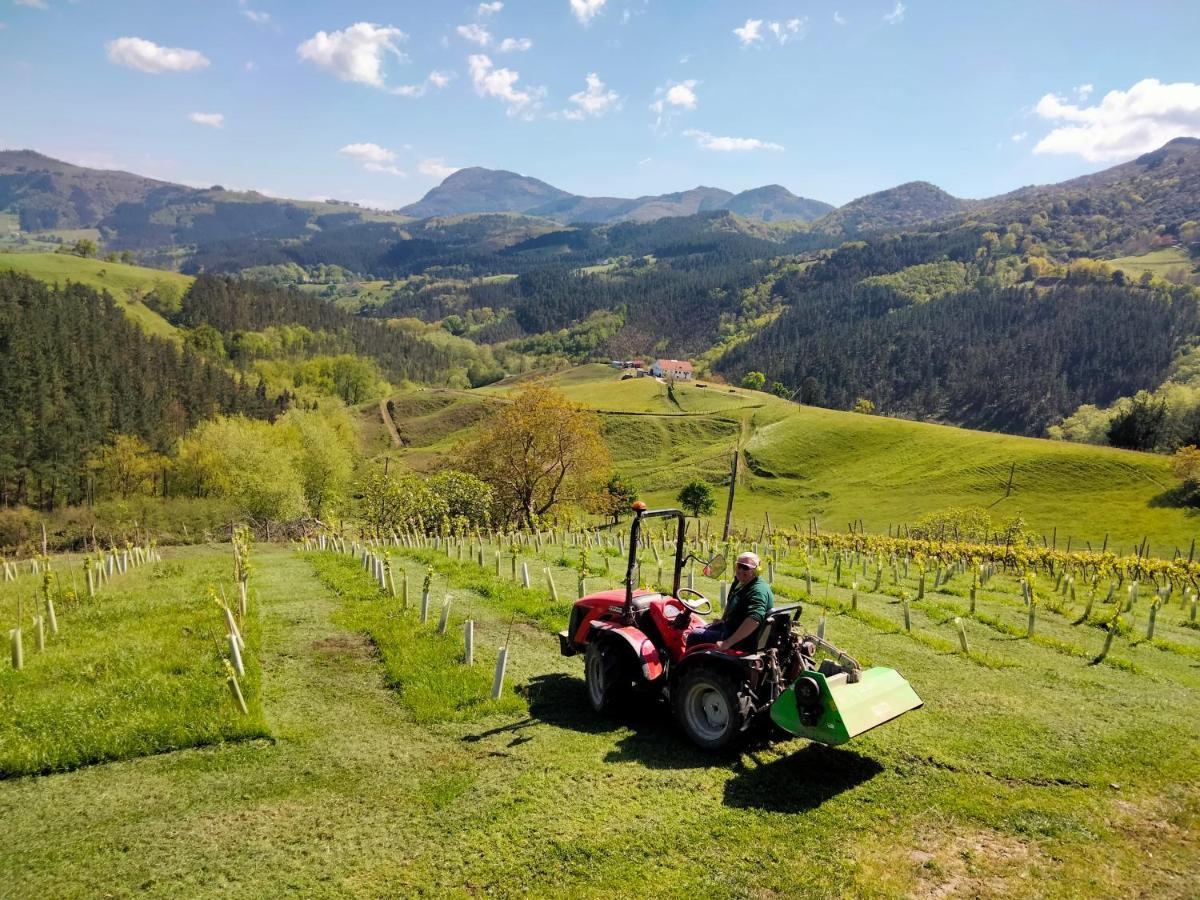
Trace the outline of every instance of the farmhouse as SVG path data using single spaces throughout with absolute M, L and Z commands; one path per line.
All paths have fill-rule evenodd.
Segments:
M 693 368 L 691 362 L 672 359 L 656 359 L 650 370 L 655 377 L 670 377 L 689 380 L 693 378 Z

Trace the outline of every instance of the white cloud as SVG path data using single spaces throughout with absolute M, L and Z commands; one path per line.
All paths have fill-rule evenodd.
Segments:
M 833 21 L 836 25 L 843 26 L 847 24 L 847 19 L 843 16 L 837 10 L 833 14 Z
M 506 38 L 497 46 L 500 52 L 526 51 L 532 48 L 533 44 L 532 40 L 528 38 Z
M 150 41 L 136 37 L 122 37 L 106 43 L 107 59 L 115 64 L 122 65 L 147 73 L 154 74 L 192 70 L 207 67 L 211 63 L 204 55 L 197 51 L 188 49 L 162 47 Z
M 418 171 L 424 175 L 440 179 L 445 179 L 460 169 L 446 165 L 443 158 L 429 158 L 421 161 L 418 165 Z
M 1051 94 L 1044 95 L 1035 108 L 1037 115 L 1047 120 L 1065 123 L 1054 129 L 1034 147 L 1034 153 L 1077 155 L 1089 161 L 1099 162 L 1131 157 L 1157 148 L 1171 139 L 1180 136 L 1200 136 L 1200 84 L 1185 82 L 1164 84 L 1155 79 L 1143 79 L 1126 91 L 1110 90 L 1097 105 L 1088 107 L 1071 104 L 1064 98 Z
M 486 2 L 480 3 L 477 9 L 477 15 L 481 16 L 485 16 L 497 13 L 501 11 L 504 4 L 498 0 L 494 2 Z
M 650 157 L 646 157 L 638 161 L 637 165 L 640 167 L 643 167 L 650 164 L 654 159 Z
M 698 104 L 698 99 L 694 89 L 699 83 L 695 78 L 676 83 L 669 83 L 665 86 L 657 88 L 655 93 L 658 98 L 649 106 L 650 110 L 656 114 L 655 127 L 659 126 L 676 111 L 685 110 L 694 110 Z
M 1028 134 L 1027 132 L 1020 132 L 1018 133 L 1014 133 L 1011 137 L 1012 142 L 1019 143 L 1023 141 L 1027 138 Z
M 194 123 L 216 128 L 222 128 L 224 123 L 224 116 L 220 113 L 208 113 L 194 112 L 189 114 L 188 118 Z
M 389 89 L 389 93 L 410 98 L 418 98 L 423 96 L 432 88 L 440 89 L 445 87 L 453 77 L 453 73 L 448 73 L 435 70 L 429 73 L 424 82 L 413 85 L 403 85 Z
M 271 24 L 271 17 L 269 13 L 250 9 L 243 9 L 242 13 L 248 20 L 257 25 L 265 26 Z
M 759 19 L 747 19 L 743 26 L 733 29 L 733 33 L 738 37 L 743 46 L 748 46 L 754 42 L 762 40 L 761 28 L 762 30 L 763 20 Z
M 520 115 L 529 118 L 538 106 L 545 90 L 534 88 L 518 89 L 519 72 L 505 68 L 495 68 L 489 57 L 483 54 L 474 54 L 468 57 L 468 66 L 476 92 L 479 96 L 496 98 L 505 104 L 509 115 Z
M 586 75 L 586 89 L 571 95 L 568 99 L 576 107 L 564 113 L 565 119 L 580 120 L 589 117 L 599 117 L 611 110 L 619 108 L 621 99 L 616 92 L 608 90 L 595 72 Z
M 570 0 L 570 6 L 572 11 L 580 22 L 585 25 L 600 12 L 605 5 L 606 0 Z
M 906 8 L 903 3 L 898 0 L 892 12 L 884 15 L 883 20 L 889 24 L 894 25 L 903 22 L 906 12 Z
M 362 164 L 367 171 L 380 172 L 404 177 L 405 173 L 393 164 L 395 159 L 395 153 L 374 143 L 368 142 L 345 145 L 337 152 Z
M 7 28 L 7 24 L 4 22 L 0 21 L 0 30 L 3 30 Z
M 1086 83 L 1077 86 L 1075 89 L 1076 96 L 1081 101 L 1086 101 L 1094 91 L 1094 84 Z
M 776 143 L 764 141 L 754 138 L 745 138 L 718 136 L 700 130 L 690 129 L 683 132 L 684 136 L 694 138 L 699 146 L 704 149 L 726 152 L 737 151 L 766 150 L 783 151 L 784 147 Z
M 245 71 L 249 72 L 253 72 L 257 68 L 255 62 L 251 60 L 249 60 L 244 63 L 244 67 Z
M 355 82 L 381 88 L 385 86 L 383 71 L 384 55 L 390 53 L 402 61 L 405 57 L 396 44 L 407 37 L 403 31 L 394 27 L 382 27 L 371 23 L 359 22 L 341 31 L 327 32 L 321 31 L 298 46 L 297 51 L 300 57 L 332 73 L 341 80 Z
M 14 0 L 15 5 L 42 10 L 47 10 L 49 6 L 46 0 Z
M 795 38 L 803 37 L 807 22 L 807 18 L 793 18 L 783 22 L 770 22 L 768 27 L 781 45 Z
M 456 31 L 460 37 L 466 40 L 477 44 L 482 47 L 490 44 L 492 39 L 490 32 L 483 26 L 473 23 L 471 24 L 457 26 Z

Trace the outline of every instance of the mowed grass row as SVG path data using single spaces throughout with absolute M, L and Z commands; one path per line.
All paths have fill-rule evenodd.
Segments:
M 1022 897 L 1190 893 L 1199 830 L 1193 738 L 1178 729 L 1147 757 L 1161 766 L 1123 766 L 1126 751 L 1144 755 L 1151 735 L 1133 735 L 1134 751 L 1124 750 L 1122 728 L 1161 730 L 1164 710 L 1133 711 L 1129 672 L 1097 667 L 1058 674 L 1056 654 L 1019 645 L 1021 669 L 990 669 L 845 616 L 829 618 L 831 637 L 875 661 L 897 666 L 915 685 L 927 705 L 834 751 L 795 740 L 716 757 L 691 748 L 659 704 L 640 705 L 615 718 L 596 717 L 587 704 L 579 659 L 561 659 L 550 631 L 521 620 L 556 627 L 578 573 L 556 563 L 561 547 L 542 545 L 560 600 L 541 585 L 513 586 L 507 557 L 500 567 L 391 548 L 398 585 L 409 575 L 410 599 L 432 561 L 434 607 L 446 593 L 482 624 L 481 649 L 505 643 L 514 612 L 508 687 L 527 705 L 487 715 L 486 704 L 419 723 L 383 660 L 344 623 L 357 616 L 381 631 L 403 609 L 352 559 L 312 559 L 275 546 L 254 548 L 254 580 L 260 585 L 267 665 L 266 694 L 277 741 L 245 743 L 0 784 L 0 806 L 9 840 L 0 846 L 0 865 L 16 895 L 120 894 L 138 890 L 175 896 L 211 895 L 215 889 L 247 895 L 460 896 L 759 896 L 797 897 L 947 895 Z M 448 645 L 428 663 L 435 668 L 457 664 L 461 646 Z M 412 632 L 412 641 L 438 647 L 433 623 Z M 313 568 L 328 563 L 339 589 L 335 597 Z M 1044 706 L 1059 716 L 1051 728 L 1042 721 Z M 425 653 L 406 639 L 396 653 Z
M 227 680 L 226 658 L 229 653 L 224 615 L 209 595 L 210 587 L 221 586 L 235 602 L 232 553 L 227 547 L 174 549 L 162 563 L 150 563 L 115 578 L 92 600 L 81 586 L 79 600 L 57 602 L 58 636 L 47 635 L 44 652 L 37 652 L 29 622 L 34 578 L 0 586 L 0 609 L 10 629 L 14 623 L 19 593 L 24 620 L 24 669 L 15 671 L 6 656 L 0 663 L 0 777 L 60 771 L 84 765 L 223 741 L 265 736 L 268 732 L 262 709 L 259 626 L 252 590 L 249 614 L 242 623 L 245 675 L 239 683 L 250 714 L 244 716 L 235 705 Z
M 968 892 L 1075 895 L 1145 880 L 1179 889 L 1189 835 L 1198 834 L 1200 805 L 1181 801 L 1200 781 L 1200 738 L 1189 724 L 1200 713 L 1194 664 L 1144 644 L 1118 643 L 1142 667 L 1093 666 L 1053 645 L 1070 637 L 1099 646 L 1101 633 L 1082 624 L 1074 632 L 1065 611 L 1042 610 L 1038 631 L 1049 643 L 1025 640 L 971 621 L 974 659 L 958 651 L 955 628 L 939 605 L 961 602 L 962 575 L 953 576 L 944 592 L 931 589 L 910 610 L 912 631 L 905 631 L 897 597 L 860 588 L 858 613 L 849 611 L 853 572 L 844 566 L 840 583 L 819 559 L 810 565 L 815 583 L 811 601 L 791 561 L 776 572 L 781 601 L 804 600 L 803 627 L 815 632 L 823 614 L 826 635 L 866 663 L 896 667 L 925 699 L 925 707 L 862 736 L 845 749 L 828 751 L 800 740 L 746 749 L 724 789 L 725 809 L 708 815 L 676 797 L 674 811 L 692 823 L 693 832 L 728 841 L 743 828 L 757 828 L 759 858 L 771 858 L 770 871 L 750 868 L 735 875 L 723 864 L 714 865 L 714 883 L 749 890 L 774 889 L 804 895 L 830 896 L 841 891 L 803 888 L 815 861 L 854 867 L 846 882 L 862 892 L 902 893 L 949 881 L 972 886 Z M 514 582 L 508 546 L 484 545 L 484 566 L 478 566 L 478 549 L 390 551 L 396 565 L 431 563 L 448 587 L 473 581 L 488 585 L 503 612 L 550 629 L 561 628 L 579 583 L 578 551 L 549 543 L 517 553 L 532 575 L 529 590 Z M 617 718 L 634 730 L 616 729 L 628 751 L 609 754 L 608 762 L 684 768 L 697 786 L 729 778 L 728 760 L 698 755 L 673 728 L 667 711 L 652 704 Z M 976 593 L 979 616 L 1012 614 L 1020 600 L 1016 580 L 1001 574 Z M 566 660 L 572 690 L 555 693 L 576 706 L 569 714 L 578 728 L 611 728 L 587 709 L 580 666 Z M 590 566 L 599 573 L 607 557 L 611 574 L 588 576 L 586 590 L 618 586 L 624 560 L 611 550 L 589 552 Z M 1125 811 L 1137 809 L 1171 816 L 1169 833 L 1138 835 Z M 1047 892 L 1002 879 L 1027 868 L 1054 874 L 1058 887 Z M 823 831 L 835 838 L 855 833 L 844 854 L 814 838 L 811 817 L 803 814 L 819 807 Z M 555 721 L 569 713 L 531 699 L 531 716 Z M 720 585 L 696 571 L 692 583 L 715 598 Z M 598 797 L 607 821 L 625 821 L 602 790 Z M 657 567 L 646 551 L 642 575 L 653 584 Z M 916 592 L 916 571 L 890 589 Z M 547 567 L 559 598 L 555 603 L 545 586 Z M 1161 859 L 1147 866 L 1145 851 L 1156 845 Z M 538 698 L 537 677 L 521 691 Z M 578 819 L 574 811 L 556 824 L 559 830 Z M 635 859 L 644 858 L 645 848 L 629 848 Z M 659 823 L 669 833 L 674 826 L 669 816 Z
M 873 565 L 865 578 L 847 555 L 839 577 L 834 560 L 793 550 L 774 569 L 780 603 L 800 600 L 806 607 L 801 626 L 813 633 L 823 626 L 826 636 L 866 664 L 896 667 L 922 693 L 922 679 L 936 669 L 935 684 L 954 672 L 974 710 L 993 709 L 985 717 L 961 716 L 963 697 L 953 697 L 947 705 L 959 714 L 934 716 L 970 750 L 956 755 L 955 765 L 1014 778 L 1056 780 L 1096 785 L 1137 775 L 1152 783 L 1169 773 L 1195 777 L 1200 771 L 1189 755 L 1200 748 L 1200 737 L 1192 728 L 1168 749 L 1160 746 L 1163 732 L 1200 715 L 1200 648 L 1177 601 L 1159 609 L 1155 643 L 1143 637 L 1153 595 L 1147 590 L 1122 619 L 1124 625 L 1103 665 L 1092 664 L 1105 643 L 1103 624 L 1127 598 L 1125 591 L 1116 591 L 1113 603 L 1094 602 L 1092 622 L 1077 622 L 1086 602 L 1078 596 L 1073 604 L 1046 584 L 1035 586 L 1037 601 L 1034 635 L 1027 637 L 1028 615 L 1016 576 L 1000 573 L 976 589 L 976 614 L 969 614 L 970 573 L 956 573 L 935 590 L 933 570 L 928 571 L 922 600 L 917 566 L 883 574 L 879 593 L 873 590 Z M 531 589 L 522 589 L 507 545 L 484 545 L 484 567 L 478 567 L 478 546 L 451 544 L 448 551 L 406 551 L 458 581 L 497 597 L 501 608 L 549 631 L 562 629 L 579 587 L 581 549 L 548 542 L 518 550 L 516 570 L 529 570 Z M 619 586 L 626 562 L 614 547 L 587 550 L 587 592 Z M 662 551 L 662 581 L 651 550 L 641 551 L 643 583 L 669 590 L 671 559 Z M 691 582 L 716 601 L 722 583 L 703 576 L 697 566 Z M 1038 736 L 1038 742 L 1013 756 L 1021 731 Z M 955 618 L 963 617 L 971 652 L 962 653 Z M 548 600 L 547 568 L 558 600 Z M 910 598 L 907 627 L 900 595 Z

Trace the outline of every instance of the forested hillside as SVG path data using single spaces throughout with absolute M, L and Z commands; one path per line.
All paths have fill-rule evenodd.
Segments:
M 974 228 L 938 235 L 904 236 L 843 248 L 816 266 L 779 280 L 776 289 L 787 309 L 774 323 L 721 358 L 717 367 L 732 379 L 754 369 L 794 390 L 801 402 L 846 409 L 863 397 L 887 414 L 949 421 L 974 427 L 1037 434 L 1084 402 L 1103 403 L 1162 382 L 1174 357 L 1200 330 L 1197 293 L 1189 287 L 1127 285 L 1082 269 L 1044 289 L 1014 273 L 1017 258 Z
M 108 296 L 74 283 L 60 289 L 12 272 L 0 272 L 0 453 L 0 495 L 4 504 L 25 503 L 51 508 L 60 503 L 78 503 L 89 496 L 88 463 L 96 452 L 118 434 L 139 437 L 151 449 L 163 452 L 193 425 L 217 413 L 239 413 L 268 418 L 286 407 L 287 396 L 268 397 L 265 386 L 240 379 L 169 340 L 147 336 L 121 312 Z
M 360 354 L 374 359 L 388 376 L 397 381 L 408 380 L 439 382 L 445 379 L 452 361 L 450 354 L 433 344 L 399 328 L 349 315 L 326 303 L 291 290 L 282 289 L 249 281 L 205 275 L 199 277 L 184 297 L 180 322 L 191 328 L 207 326 L 231 338 L 239 332 L 256 332 L 273 326 L 298 325 L 332 336 L 332 345 L 327 344 L 325 349 Z

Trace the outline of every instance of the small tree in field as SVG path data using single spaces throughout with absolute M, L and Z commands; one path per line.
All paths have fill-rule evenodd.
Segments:
M 860 414 L 869 415 L 874 413 L 875 409 L 875 405 L 870 399 L 864 398 L 858 398 L 853 407 L 852 411 Z
M 761 390 L 766 382 L 766 377 L 762 372 L 754 371 L 749 371 L 744 377 L 741 383 L 741 387 L 753 390 Z
M 497 414 L 477 442 L 465 453 L 471 469 L 493 488 L 499 516 L 507 521 L 518 521 L 528 526 L 560 504 L 588 504 L 596 494 L 610 465 L 610 454 L 602 439 L 599 416 L 554 389 L 536 384 L 513 394 L 512 401 Z
M 702 516 L 710 515 L 715 510 L 715 502 L 711 487 L 705 482 L 698 480 L 693 480 L 686 484 L 676 498 L 681 508 L 698 519 Z
M 620 475 L 614 473 L 598 494 L 590 508 L 591 512 L 611 517 L 614 525 L 618 524 L 622 515 L 630 511 L 632 502 L 637 499 L 638 491 L 635 485 L 622 479 Z

